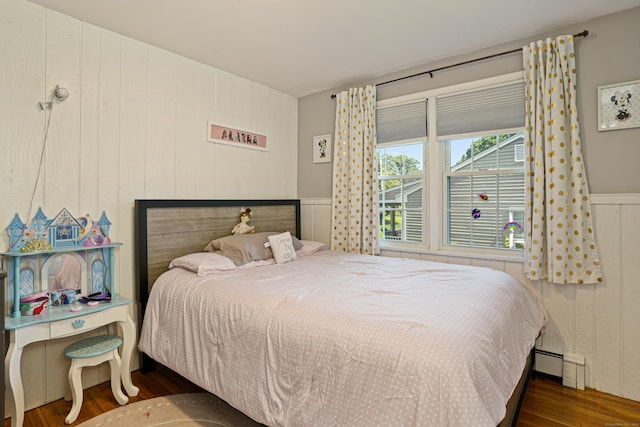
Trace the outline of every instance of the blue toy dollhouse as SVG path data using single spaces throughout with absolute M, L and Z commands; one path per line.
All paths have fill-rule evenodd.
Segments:
M 113 293 L 113 250 L 122 244 L 110 242 L 109 234 L 111 223 L 104 211 L 98 221 L 94 221 L 87 215 L 77 218 L 71 215 L 67 209 L 63 209 L 50 220 L 39 207 L 31 223 L 24 223 L 17 213 L 7 228 L 10 239 L 8 251 L 1 254 L 9 260 L 8 278 L 10 292 L 6 301 L 5 309 L 10 311 L 12 317 L 20 317 L 18 301 L 23 297 L 43 292 L 66 295 L 70 292 L 76 295 L 95 293 Z M 56 303 L 59 299 L 53 299 L 52 303 Z
M 30 224 L 24 224 L 17 213 L 7 228 L 10 238 L 10 245 L 9 252 L 30 252 L 68 246 L 102 246 L 109 241 L 108 235 L 111 224 L 104 211 L 98 222 L 93 222 L 89 215 L 76 219 L 66 209 L 62 209 L 53 219 L 48 219 L 40 207 Z

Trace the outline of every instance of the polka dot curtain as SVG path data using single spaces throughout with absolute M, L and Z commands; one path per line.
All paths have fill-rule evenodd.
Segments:
M 377 171 L 375 159 L 376 142 L 375 123 L 376 91 L 375 86 L 370 85 L 363 88 L 353 88 L 336 95 L 336 111 L 333 173 L 331 250 L 375 255 L 379 253 L 379 239 L 377 181 Z
M 525 269 L 528 278 L 534 280 L 546 280 L 557 284 L 578 283 L 597 283 L 602 281 L 593 231 L 588 184 L 582 156 L 576 100 L 576 69 L 573 36 L 568 35 L 531 43 L 523 48 L 523 63 L 525 71 L 526 109 L 525 147 L 527 159 L 525 163 L 526 181 L 525 238 L 526 242 Z

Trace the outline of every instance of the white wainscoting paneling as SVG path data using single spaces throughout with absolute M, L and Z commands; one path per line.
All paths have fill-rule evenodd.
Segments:
M 331 199 L 301 199 L 301 239 L 318 241 L 330 245 L 331 219 Z

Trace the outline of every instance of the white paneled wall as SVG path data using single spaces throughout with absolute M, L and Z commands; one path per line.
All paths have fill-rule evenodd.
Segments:
M 318 241 L 330 245 L 331 217 L 331 199 L 301 199 L 301 229 L 302 239 Z
M 16 211 L 26 222 L 40 205 L 49 217 L 66 208 L 74 215 L 91 214 L 95 219 L 105 210 L 113 224 L 110 237 L 125 244 L 118 252 L 116 276 L 120 294 L 136 299 L 134 276 L 134 200 L 138 198 L 295 198 L 297 193 L 297 99 L 262 85 L 86 23 L 23 0 L 0 0 L 0 94 L 0 228 L 8 225 Z M 29 345 L 25 351 L 22 364 L 27 409 L 60 398 L 67 388 L 66 371 L 68 364 L 61 353 L 68 340 Z M 206 125 L 209 120 L 240 128 L 251 129 L 268 135 L 269 151 L 265 152 L 206 142 Z M 38 110 L 37 104 L 46 100 L 58 83 L 70 91 L 69 99 L 47 112 Z M 49 113 L 50 121 L 41 176 L 29 211 Z M 87 369 L 83 376 L 86 385 L 108 380 L 107 371 Z M 8 247 L 8 236 L 3 231 L 0 246 Z M 136 306 L 131 312 L 137 322 Z
M 545 282 L 531 282 L 525 278 L 522 262 L 485 259 L 448 254 L 443 252 L 424 253 L 383 250 L 381 255 L 423 259 L 432 261 L 483 266 L 505 271 L 513 275 L 540 297 L 548 312 L 549 325 L 544 335 L 538 340 L 537 347 L 555 353 L 576 352 L 585 354 L 586 386 L 618 396 L 640 401 L 640 254 L 638 247 L 640 240 L 640 195 L 627 194 L 623 195 L 592 195 L 595 231 L 605 283 L 594 285 L 556 285 Z M 302 201 L 303 238 L 318 240 L 329 244 L 330 228 L 330 199 L 311 199 Z

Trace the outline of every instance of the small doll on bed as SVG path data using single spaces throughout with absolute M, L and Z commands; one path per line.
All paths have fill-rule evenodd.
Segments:
M 234 226 L 234 227 L 231 231 L 231 235 L 244 234 L 249 234 L 254 232 L 255 227 L 247 224 L 251 219 L 251 208 L 242 208 L 240 216 L 240 223 Z

